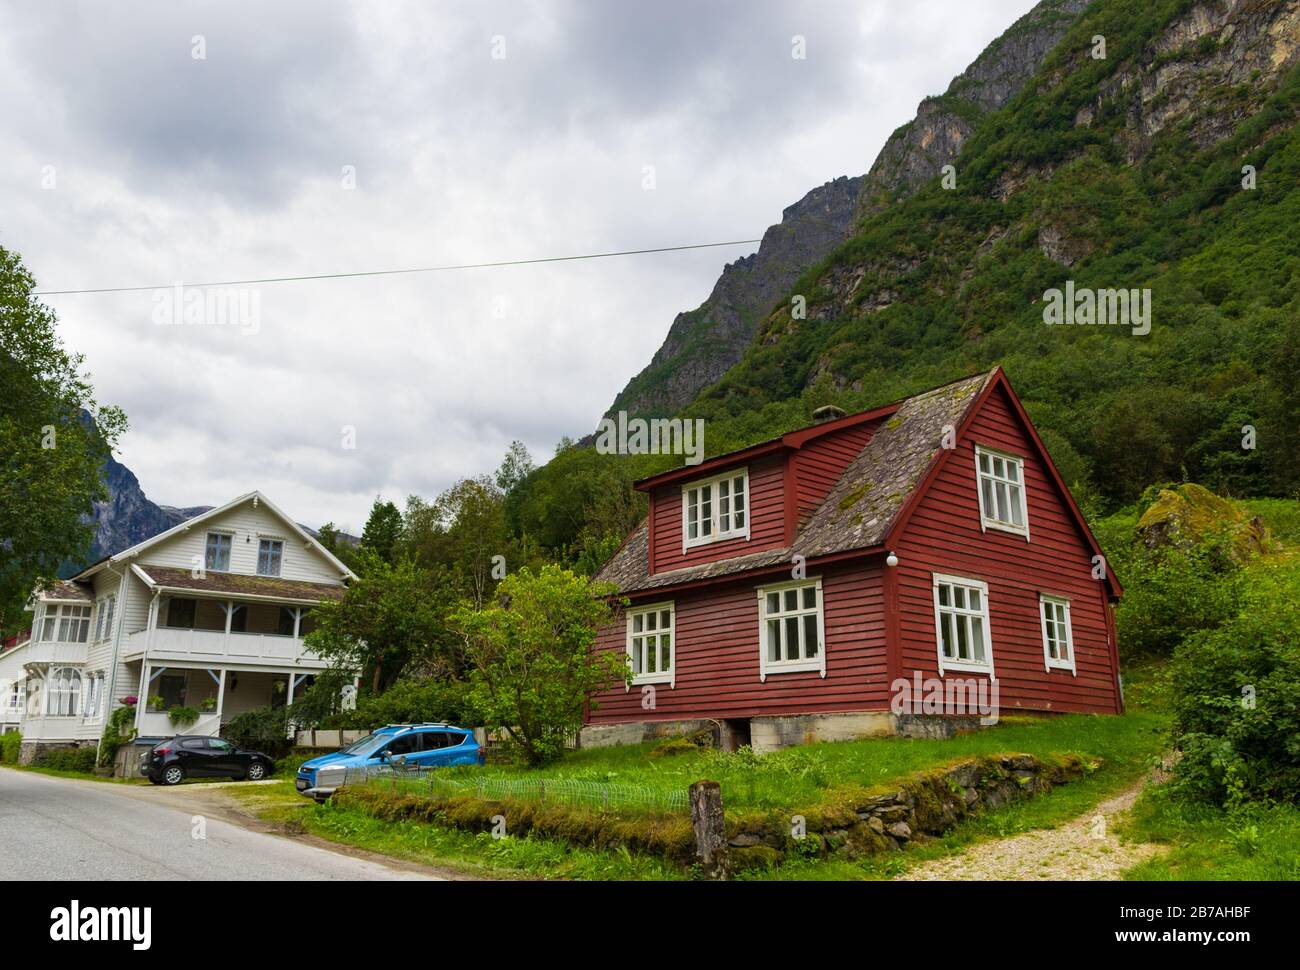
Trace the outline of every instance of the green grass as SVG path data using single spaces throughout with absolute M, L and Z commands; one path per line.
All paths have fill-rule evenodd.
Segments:
M 1123 837 L 1168 845 L 1168 851 L 1127 871 L 1124 878 L 1134 880 L 1205 880 L 1300 881 L 1300 805 L 1256 805 L 1234 814 L 1215 807 L 1183 803 L 1171 797 L 1169 791 L 1153 787 L 1144 792 L 1127 820 L 1118 829 Z
M 1134 766 L 1145 767 L 1160 747 L 1168 722 L 1162 714 L 1136 710 L 1123 717 L 1079 715 L 1005 717 L 1000 725 L 945 740 L 884 737 L 806 745 L 757 757 L 746 750 L 729 754 L 707 750 L 658 758 L 649 757 L 654 744 L 581 750 L 568 754 L 560 763 L 538 770 L 493 765 L 482 769 L 459 769 L 451 776 L 471 778 L 476 771 L 507 777 L 564 779 L 633 786 L 662 791 L 683 790 L 704 777 L 721 783 L 725 807 L 768 808 L 819 804 L 837 787 L 887 785 L 912 774 L 971 756 L 1020 751 L 1040 756 L 1073 753 L 1103 759 L 1103 772 L 1125 773 Z
M 1273 534 L 1275 538 L 1290 546 L 1300 546 L 1300 502 L 1289 499 L 1266 498 L 1240 499 L 1252 515 L 1259 517 Z
M 663 861 L 620 850 L 607 852 L 574 847 L 558 840 L 506 836 L 498 839 L 486 833 L 472 834 L 461 830 L 411 822 L 385 822 L 355 809 L 341 808 L 332 804 L 316 805 L 297 794 L 289 782 L 273 786 L 260 786 L 255 790 L 230 789 L 231 793 L 261 818 L 335 842 L 426 865 L 457 868 L 471 875 L 502 878 L 598 880 L 682 880 L 688 873 Z
M 56 777 L 124 784 L 133 784 L 148 783 L 146 779 L 133 779 L 101 776 L 93 773 L 57 769 L 40 766 L 3 764 L 0 767 L 15 770 L 42 774 Z

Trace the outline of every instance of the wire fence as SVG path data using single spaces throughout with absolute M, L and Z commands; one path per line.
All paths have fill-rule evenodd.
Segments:
M 515 777 L 483 773 L 463 777 L 447 774 L 446 770 L 385 766 L 378 769 L 369 769 L 361 780 L 349 778 L 348 783 L 371 785 L 402 793 L 438 797 L 469 796 L 487 799 L 506 799 L 539 803 L 574 804 L 609 810 L 649 810 L 670 813 L 689 813 L 689 799 L 685 789 L 624 784 L 582 779 Z

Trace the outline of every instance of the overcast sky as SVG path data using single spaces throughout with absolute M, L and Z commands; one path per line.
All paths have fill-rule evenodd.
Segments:
M 0 244 L 21 254 L 42 289 L 170 284 L 491 261 L 755 238 L 810 189 L 832 178 L 864 173 L 888 135 L 1031 5 L 1033 0 L 735 0 L 731 2 L 519 2 L 89 3 L 4 1 L 0 41 Z M 358 532 L 375 497 L 433 496 L 458 478 L 492 471 L 514 437 L 543 462 L 562 435 L 582 436 L 659 346 L 675 314 L 703 302 L 722 268 L 755 246 L 535 266 L 263 285 L 241 293 L 253 324 L 163 325 L 155 292 L 51 296 L 68 347 L 85 354 L 100 400 L 124 407 L 131 423 L 118 454 L 157 503 L 213 506 L 256 487 L 312 527 L 329 520 Z M 806 59 L 792 58 L 793 36 L 805 37 Z

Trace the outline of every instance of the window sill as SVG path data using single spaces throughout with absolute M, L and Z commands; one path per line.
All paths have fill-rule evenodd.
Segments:
M 631 686 L 666 684 L 674 685 L 675 679 L 675 674 L 673 671 L 649 674 L 635 675 L 631 682 Z
M 1030 537 L 1028 527 L 1017 527 L 1013 525 L 985 519 L 981 522 L 983 531 L 997 531 L 1019 536 L 1028 541 Z
M 718 534 L 704 539 L 684 540 L 683 547 L 683 553 L 692 549 L 713 545 L 724 541 L 739 540 L 747 541 L 751 538 L 748 530 L 741 532 Z
M 952 660 L 945 658 L 941 662 L 941 675 L 951 671 L 986 674 L 992 677 L 993 673 L 993 667 L 991 663 L 973 663 L 968 661 Z
M 1045 667 L 1048 672 L 1055 670 L 1059 670 L 1068 671 L 1072 676 L 1077 676 L 1076 664 L 1057 661 L 1046 660 Z
M 825 676 L 824 663 L 818 658 L 813 660 L 791 661 L 777 663 L 769 661 L 764 668 L 763 679 L 774 674 L 806 672 L 818 672 Z

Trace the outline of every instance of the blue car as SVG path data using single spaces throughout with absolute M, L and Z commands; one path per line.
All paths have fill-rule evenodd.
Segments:
M 299 768 L 295 782 L 297 790 L 305 796 L 324 801 L 351 778 L 356 779 L 369 770 L 381 770 L 394 764 L 423 768 L 483 765 L 484 754 L 472 731 L 441 723 L 386 725 L 339 751 L 309 760 Z

